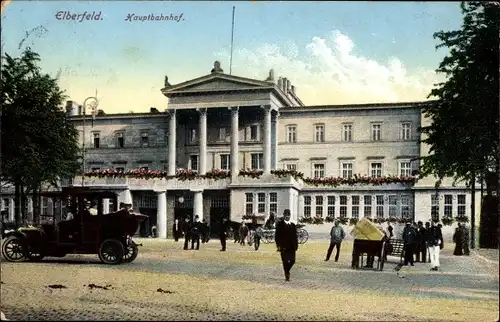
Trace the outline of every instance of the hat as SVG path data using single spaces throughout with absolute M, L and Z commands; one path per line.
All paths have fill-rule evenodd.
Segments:
M 289 209 L 285 209 L 283 212 L 283 216 L 287 216 L 287 215 L 291 216 L 291 213 Z

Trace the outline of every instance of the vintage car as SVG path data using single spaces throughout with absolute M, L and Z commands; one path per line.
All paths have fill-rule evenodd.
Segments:
M 38 261 L 46 257 L 63 257 L 69 254 L 98 254 L 99 259 L 106 264 L 118 264 L 124 262 L 132 262 L 138 255 L 138 245 L 131 238 L 137 230 L 140 223 L 147 217 L 133 212 L 127 208 L 117 209 L 117 196 L 115 192 L 93 190 L 83 187 L 70 187 L 58 192 L 51 192 L 41 193 L 45 197 L 49 197 L 64 204 L 63 211 L 57 217 L 55 210 L 49 223 L 43 223 L 37 226 L 27 226 L 19 228 L 6 234 L 1 249 L 3 257 L 8 261 L 17 262 L 27 260 Z M 113 211 L 109 213 L 103 213 L 103 202 L 107 198 L 113 206 Z

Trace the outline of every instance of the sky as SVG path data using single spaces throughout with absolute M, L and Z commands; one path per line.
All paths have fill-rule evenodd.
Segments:
M 82 103 L 85 98 L 97 94 L 100 109 L 108 113 L 145 112 L 152 106 L 164 111 L 167 107 L 167 101 L 160 91 L 167 74 L 172 85 L 209 74 L 215 60 L 219 60 L 225 73 L 229 73 L 232 9 L 235 5 L 235 18 L 232 75 L 264 80 L 272 68 L 276 77 L 286 77 L 296 86 L 298 95 L 306 105 L 344 104 L 418 101 L 425 100 L 435 83 L 443 78 L 433 72 L 447 53 L 445 49 L 435 50 L 438 40 L 433 39 L 433 33 L 440 30 L 448 31 L 459 29 L 463 21 L 458 2 L 361 2 L 207 1 L 41 1 L 13 0 L 2 11 L 2 52 L 16 57 L 28 46 L 41 55 L 40 66 L 44 72 L 59 78 L 59 84 L 70 100 Z M 74 14 L 92 13 L 100 19 L 77 21 L 63 19 L 62 11 Z M 127 18 L 151 15 L 173 16 L 176 20 L 152 21 L 127 20 Z

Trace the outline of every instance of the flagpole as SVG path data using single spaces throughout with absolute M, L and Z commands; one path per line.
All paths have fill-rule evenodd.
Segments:
M 232 70 L 233 52 L 234 32 L 234 28 L 235 10 L 235 6 L 233 6 L 232 17 L 232 22 L 231 39 L 230 56 L 230 70 L 229 74 L 231 75 L 232 74 Z

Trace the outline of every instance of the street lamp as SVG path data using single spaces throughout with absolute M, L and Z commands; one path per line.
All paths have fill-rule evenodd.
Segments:
M 83 121 L 82 126 L 82 132 L 83 130 L 82 137 L 82 187 L 84 187 L 85 169 L 85 153 L 86 155 L 85 146 L 85 142 L 86 138 L 85 134 L 85 130 L 86 122 L 85 124 L 86 114 L 86 110 L 87 106 L 91 108 L 93 118 L 95 116 L 97 111 L 97 107 L 99 103 L 97 98 L 95 97 L 87 97 L 84 101 L 83 103 L 82 110 Z

